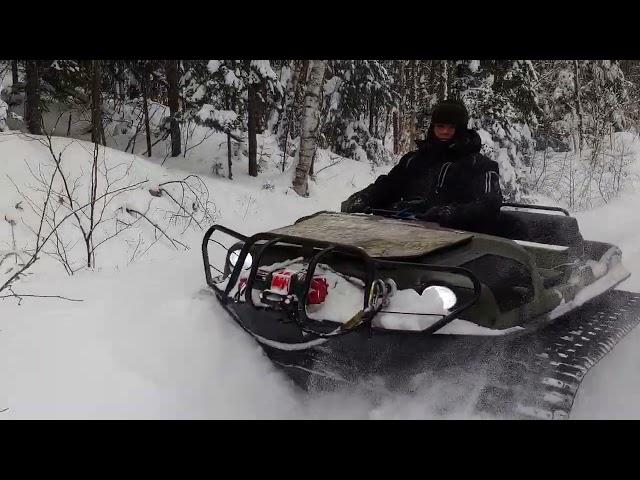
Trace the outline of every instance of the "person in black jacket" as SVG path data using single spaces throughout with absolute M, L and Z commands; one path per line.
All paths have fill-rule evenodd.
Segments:
M 480 153 L 481 139 L 476 131 L 467 128 L 468 113 L 462 102 L 446 100 L 437 105 L 433 112 L 426 140 L 417 142 L 418 150 L 405 154 L 394 168 L 386 175 L 382 175 L 372 184 L 348 198 L 342 205 L 341 211 L 349 213 L 368 213 L 375 209 L 388 210 L 409 213 L 419 219 L 436 222 L 442 226 L 479 231 L 489 231 L 496 222 L 502 202 L 498 164 Z

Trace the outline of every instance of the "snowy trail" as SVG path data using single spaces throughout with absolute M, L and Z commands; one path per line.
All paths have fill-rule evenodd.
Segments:
M 636 328 L 626 337 L 606 356 L 590 370 L 582 383 L 575 400 L 571 415 L 571 419 L 636 419 L 640 418 L 640 358 L 638 347 L 640 343 L 640 328 Z M 640 204 L 640 195 L 628 194 L 603 207 L 577 215 L 584 237 L 610 242 L 620 246 L 623 252 L 623 262 L 633 275 L 617 288 L 640 293 L 640 223 L 636 212 Z
M 579 390 L 572 410 L 571 419 L 640 419 L 640 380 L 638 373 L 640 366 L 640 356 L 637 349 L 640 344 L 640 328 L 637 327 L 626 337 L 588 373 Z
M 255 418 L 276 417 L 295 410 L 295 401 L 286 382 L 266 363 L 262 361 L 260 349 L 230 323 L 217 321 L 224 313 L 200 292 L 202 284 L 199 269 L 184 269 L 176 258 L 150 274 L 148 265 L 137 265 L 122 273 L 99 274 L 55 283 L 56 291 L 70 292 L 85 302 L 72 304 L 53 300 L 34 300 L 18 306 L 5 306 L 2 324 L 8 336 L 9 371 L 19 371 L 20 375 L 9 377 L 8 389 L 9 418 Z M 46 287 L 46 280 L 40 279 L 32 288 L 36 291 Z M 41 302 L 50 302 L 47 309 L 42 308 Z
M 357 392 L 306 397 L 264 357 L 258 345 L 234 324 L 208 291 L 204 281 L 199 251 L 194 248 L 190 252 L 174 254 L 166 260 L 141 262 L 119 271 L 81 272 L 72 277 L 61 276 L 59 271 L 44 272 L 21 283 L 20 292 L 54 294 L 84 299 L 80 304 L 50 299 L 25 299 L 20 307 L 13 301 L 3 301 L 0 319 L 0 341 L 9 363 L 0 372 L 3 377 L 0 409 L 9 408 L 0 419 L 47 418 L 132 418 L 185 419 L 227 418 L 354 418 L 358 419 L 469 418 L 468 405 L 472 399 L 461 380 L 430 377 L 423 389 L 413 395 L 392 395 L 376 399 Z M 640 342 L 640 330 L 636 329 L 588 374 L 578 393 L 571 418 L 640 418 L 640 380 L 636 373 L 640 364 L 637 346 Z M 596 220 L 603 217 L 596 215 L 584 221 L 587 238 L 604 238 L 608 229 Z M 627 250 L 625 254 L 626 263 L 635 275 L 622 287 L 636 290 L 639 260 L 637 253 Z M 633 243 L 632 226 L 625 232 L 618 230 L 615 234 L 624 242 Z
M 375 399 L 360 392 L 315 395 L 309 398 L 294 387 L 288 378 L 268 361 L 257 344 L 232 322 L 204 286 L 198 254 L 194 252 L 173 257 L 160 266 L 141 263 L 120 272 L 85 273 L 66 279 L 41 277 L 23 285 L 22 293 L 46 291 L 84 300 L 78 303 L 46 299 L 30 299 L 19 306 L 14 302 L 4 305 L 0 328 L 7 345 L 8 371 L 20 373 L 8 376 L 3 383 L 7 396 L 2 419 L 62 418 L 143 419 L 269 418 L 466 418 L 468 414 L 464 401 L 451 408 L 451 399 L 460 396 L 465 387 L 456 380 L 435 380 L 418 396 L 392 395 Z
M 0 419 L 37 418 L 354 418 L 358 419 L 469 418 L 472 396 L 462 379 L 443 379 L 434 374 L 427 376 L 425 386 L 413 395 L 391 395 L 375 399 L 359 392 L 305 396 L 266 359 L 259 346 L 233 323 L 206 288 L 199 249 L 202 232 L 189 232 L 181 238 L 192 250 L 180 254 L 169 248 L 152 250 L 141 260 L 125 266 L 131 254 L 124 244 L 106 248 L 99 255 L 100 271 L 82 271 L 68 278 L 56 263 L 44 261 L 34 269 L 34 274 L 17 283 L 17 292 L 58 295 L 85 300 L 78 303 L 54 299 L 25 299 L 19 307 L 14 300 L 0 300 L 0 348 L 7 360 L 0 363 Z M 378 174 L 359 162 L 345 161 L 339 176 L 335 168 L 322 171 L 309 199 L 291 198 L 288 192 L 289 177 L 278 172 L 267 172 L 257 180 L 242 175 L 233 181 L 204 176 L 221 215 L 220 222 L 247 234 L 288 224 L 298 217 L 323 209 L 337 209 L 340 199 L 371 181 Z M 575 402 L 571 418 L 640 418 L 640 353 L 640 329 L 636 329 L 586 375 Z M 577 215 L 584 238 L 613 242 L 623 249 L 623 262 L 633 275 L 620 288 L 640 292 L 640 225 L 637 220 L 638 195 L 627 195 L 599 209 Z M 0 138 L 0 152 L 11 160 L 2 171 L 20 182 L 27 182 L 23 159 L 37 161 L 43 149 L 14 136 Z M 16 214 L 14 206 L 19 199 L 4 176 L 0 180 L 1 213 Z M 155 179 L 181 172 L 162 169 L 141 158 L 136 158 L 136 170 Z M 80 148 L 67 150 L 71 163 L 84 161 Z M 10 232 L 8 223 L 0 221 L 0 235 L 5 241 Z M 130 155 L 112 151 L 113 161 L 130 161 Z M 274 189 L 261 188 L 265 180 L 273 180 Z M 322 157 L 327 166 L 331 159 Z
M 84 299 L 80 304 L 50 299 L 25 299 L 20 307 L 13 301 L 3 301 L 0 319 L 0 341 L 9 361 L 3 374 L 0 409 L 9 408 L 0 418 L 189 418 L 361 418 L 365 419 L 408 418 L 469 418 L 468 403 L 472 400 L 462 381 L 431 377 L 423 389 L 413 395 L 392 395 L 376 399 L 357 392 L 306 397 L 264 357 L 259 346 L 233 323 L 205 287 L 199 251 L 194 247 L 190 252 L 173 254 L 163 261 L 139 262 L 119 271 L 81 272 L 72 277 L 61 276 L 59 271 L 44 272 L 21 283 L 20 292 L 54 294 Z M 640 380 L 636 375 L 640 362 L 636 347 L 640 342 L 640 330 L 636 329 L 588 374 L 578 393 L 571 418 L 640 418 Z M 582 219 L 586 238 L 601 238 L 633 244 L 633 225 L 613 231 L 599 221 L 601 213 Z M 625 262 L 634 274 L 623 288 L 637 290 L 640 256 L 632 248 L 625 251 Z

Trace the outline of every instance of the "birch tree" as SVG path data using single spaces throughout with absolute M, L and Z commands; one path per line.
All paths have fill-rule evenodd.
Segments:
M 310 167 L 317 148 L 318 129 L 320 122 L 319 114 L 320 112 L 320 91 L 322 87 L 326 65 L 326 61 L 322 60 L 313 60 L 304 99 L 303 114 L 299 152 L 299 158 L 295 169 L 295 173 L 292 184 L 294 191 L 299 195 L 304 197 L 308 196 L 308 176 Z

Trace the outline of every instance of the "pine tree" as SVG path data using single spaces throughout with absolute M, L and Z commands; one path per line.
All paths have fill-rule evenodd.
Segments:
M 454 78 L 451 83 L 452 90 L 451 96 L 462 100 L 469 110 L 472 126 L 479 130 L 484 139 L 484 152 L 498 162 L 500 166 L 504 193 L 509 198 L 514 198 L 526 193 L 529 187 L 526 171 L 534 152 L 533 130 L 538 126 L 538 116 L 543 113 L 538 103 L 537 76 L 533 64 L 527 60 L 471 61 L 456 61 Z
M 189 107 L 185 113 L 185 118 L 218 131 L 226 133 L 237 141 L 241 140 L 237 133 L 247 132 L 249 149 L 248 154 L 250 175 L 255 176 L 259 170 L 256 159 L 256 137 L 259 128 L 260 102 L 264 103 L 263 116 L 268 116 L 283 93 L 282 86 L 269 61 L 263 60 L 211 60 L 203 61 L 189 62 L 184 77 L 185 97 Z M 250 112 L 249 103 L 250 97 L 252 103 Z
M 598 147 L 604 137 L 613 131 L 620 131 L 629 127 L 630 121 L 634 114 L 634 106 L 630 93 L 635 86 L 626 79 L 618 62 L 607 60 L 570 61 L 556 61 L 554 65 L 547 66 L 550 73 L 551 81 L 543 85 L 543 89 L 546 93 L 545 104 L 545 129 L 552 131 L 555 135 L 574 138 L 573 144 L 576 151 L 581 151 L 584 142 L 592 149 Z
M 346 157 L 366 161 L 367 159 L 375 163 L 390 161 L 390 155 L 384 148 L 378 123 L 388 108 L 398 104 L 399 98 L 394 79 L 381 60 L 340 60 L 332 62 L 333 76 L 327 80 L 324 89 L 323 116 L 324 120 L 321 129 L 328 146 L 337 153 Z

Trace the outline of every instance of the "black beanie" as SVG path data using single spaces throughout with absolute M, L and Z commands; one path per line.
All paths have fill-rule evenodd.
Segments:
M 452 124 L 456 126 L 456 128 L 461 129 L 467 128 L 469 117 L 468 112 L 463 103 L 457 100 L 444 100 L 436 105 L 431 116 L 431 125 L 438 123 Z

